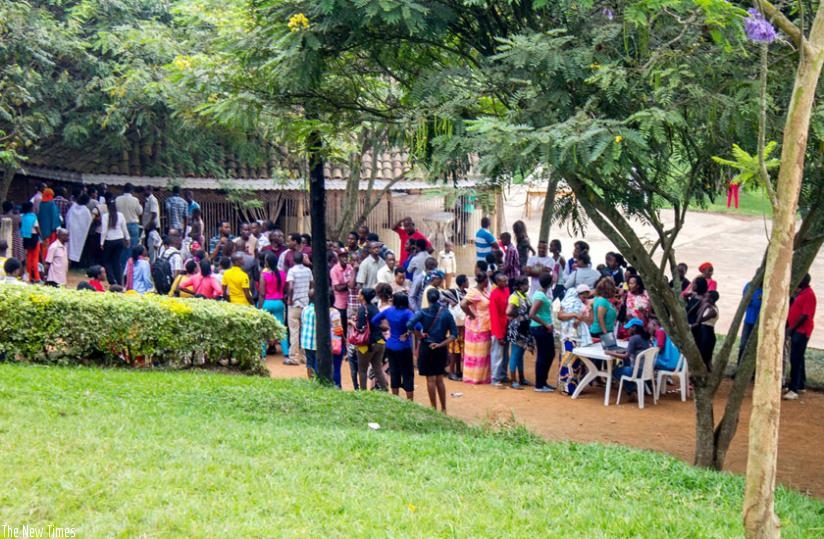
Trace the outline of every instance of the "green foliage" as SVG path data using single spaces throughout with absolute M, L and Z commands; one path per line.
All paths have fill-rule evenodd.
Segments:
M 215 301 L 171 298 L 165 296 L 104 293 L 36 287 L 22 287 L 0 286 L 0 350 L 28 361 L 115 365 L 159 364 L 173 366 L 202 363 L 208 366 L 219 366 L 221 362 L 240 371 L 261 372 L 261 345 L 266 339 L 280 339 L 286 329 L 270 315 L 261 310 Z
M 736 144 L 732 144 L 732 160 L 719 157 L 713 156 L 712 160 L 721 165 L 732 167 L 740 172 L 733 177 L 731 181 L 742 185 L 746 185 L 753 182 L 763 185 L 762 179 L 767 180 L 769 178 L 762 178 L 760 167 L 759 158 L 757 155 L 751 155 Z M 777 169 L 780 165 L 780 159 L 776 158 L 769 159 L 770 154 L 777 148 L 777 142 L 771 141 L 765 145 L 763 158 L 764 164 L 767 170 Z
M 519 427 L 496 432 L 467 425 L 419 405 L 378 392 L 334 392 L 308 381 L 267 379 L 192 372 L 152 372 L 0 365 L 1 430 L 0 473 L 6 482 L 0 493 L 0 517 L 7 522 L 75 527 L 79 537 L 141 536 L 178 537 L 267 535 L 313 537 L 389 536 L 456 537 L 518 537 L 741 537 L 740 507 L 743 485 L 741 477 L 697 469 L 665 455 L 607 445 L 543 442 Z M 784 538 L 817 536 L 824 513 L 824 502 L 779 487 L 775 495 Z M 365 510 L 366 500 L 380 500 L 377 510 Z M 367 422 L 378 422 L 381 430 L 369 430 Z

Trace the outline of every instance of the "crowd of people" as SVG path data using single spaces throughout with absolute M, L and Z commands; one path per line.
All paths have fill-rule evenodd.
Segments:
M 409 216 L 391 227 L 401 243 L 397 254 L 364 224 L 341 241 L 314 247 L 310 234 L 284 233 L 273 222 L 221 223 L 214 237 L 207 236 L 200 207 L 191 192 L 173 188 L 162 209 L 151 187 L 144 188 L 141 201 L 130 183 L 117 196 L 104 185 L 79 188 L 69 196 L 63 188 L 56 191 L 42 184 L 32 199 L 19 205 L 5 201 L 2 215 L 13 223 L 12 246 L 0 241 L 4 284 L 40 283 L 65 287 L 70 264 L 85 268 L 87 278 L 77 288 L 99 292 L 154 293 L 225 301 L 266 310 L 288 327 L 288 338 L 266 344 L 271 352 L 281 352 L 286 365 L 305 365 L 309 378 L 317 374 L 317 316 L 314 293 L 316 279 L 328 278 L 334 383 L 340 387 L 344 361 L 348 362 L 353 388 L 387 390 L 414 399 L 415 369 L 425 378 L 430 405 L 446 410 L 445 379 L 521 390 L 529 386 L 541 394 L 556 391 L 548 376 L 556 355 L 556 335 L 565 353 L 610 333 L 628 340 L 627 350 L 614 352 L 624 360 L 616 375 L 630 371 L 639 352 L 658 345 L 660 368 L 673 369 L 681 356 L 656 318 L 643 278 L 618 252 L 607 252 L 603 264 L 593 264 L 588 243 L 576 240 L 570 257 L 564 257 L 560 240 L 532 242 L 522 221 L 495 237 L 485 216 L 474 238 L 476 261 L 461 274 L 453 245 L 448 240 L 438 253 Z M 688 321 L 707 369 L 712 369 L 719 296 L 711 262 L 699 265 L 699 275 L 690 281 L 686 264 L 678 264 L 678 278 L 669 284 L 685 298 Z M 804 390 L 803 354 L 812 329 L 815 303 L 807 275 L 792 309 L 788 326 L 793 356 L 788 399 Z M 753 329 L 760 305 L 759 289 L 745 319 L 741 351 Z M 312 248 L 325 248 L 329 275 L 318 276 L 312 267 Z M 575 364 L 559 369 L 562 390 L 575 381 Z M 527 350 L 535 355 L 534 380 L 526 379 L 524 363 Z

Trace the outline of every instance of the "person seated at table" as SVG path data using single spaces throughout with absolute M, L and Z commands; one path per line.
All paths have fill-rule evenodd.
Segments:
M 606 354 L 623 360 L 623 365 L 614 369 L 612 374 L 615 381 L 619 381 L 622 375 L 631 376 L 633 372 L 633 368 L 638 354 L 651 347 L 650 336 L 645 327 L 643 321 L 638 318 L 631 318 L 624 326 L 630 335 L 626 350 L 609 350 L 605 351 Z M 635 383 L 628 383 L 627 390 L 628 395 L 632 395 L 636 391 Z

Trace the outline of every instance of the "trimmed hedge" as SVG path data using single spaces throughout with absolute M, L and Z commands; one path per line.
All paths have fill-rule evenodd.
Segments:
M 285 327 L 265 311 L 223 302 L 200 299 L 182 299 L 150 294 L 142 296 L 129 294 L 99 293 L 34 286 L 16 286 L 0 285 L 0 353 L 5 352 L 8 357 L 31 361 L 109 365 L 162 365 L 174 367 L 189 365 L 226 366 L 248 372 L 265 372 L 261 359 L 263 341 L 280 339 L 285 333 Z

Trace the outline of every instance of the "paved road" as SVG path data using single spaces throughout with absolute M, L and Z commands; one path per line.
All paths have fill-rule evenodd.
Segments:
M 741 216 L 702 212 L 688 212 L 685 225 L 676 242 L 676 260 L 689 264 L 689 278 L 698 274 L 697 267 L 706 260 L 712 262 L 715 268 L 715 277 L 719 284 L 720 302 L 720 318 L 717 326 L 719 333 L 727 333 L 733 315 L 738 305 L 744 285 L 753 276 L 766 248 L 770 222 L 759 217 Z M 594 264 L 602 263 L 607 252 L 615 248 L 594 225 L 590 225 L 582 237 L 576 236 L 564 228 L 553 226 L 550 237 L 562 240 L 565 255 L 571 254 L 573 241 L 583 239 L 589 243 Z M 824 349 L 824 255 L 819 254 L 811 268 L 812 288 L 816 291 L 819 307 L 815 322 L 818 329 L 813 333 L 810 346 Z M 506 222 L 508 229 L 518 218 L 525 221 L 531 238 L 537 238 L 540 225 L 540 211 L 533 212 L 533 219 L 525 220 L 525 191 L 521 189 L 513 189 L 506 197 Z M 653 241 L 654 233 L 650 227 L 645 227 L 636 222 L 634 226 L 641 236 Z M 663 211 L 662 217 L 666 223 L 672 222 L 669 212 Z

